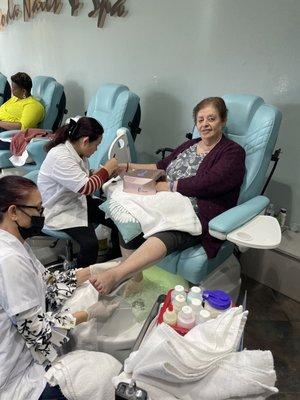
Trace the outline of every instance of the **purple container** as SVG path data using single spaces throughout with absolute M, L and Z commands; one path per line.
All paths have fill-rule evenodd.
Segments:
M 231 305 L 232 301 L 231 297 L 225 292 L 220 290 L 204 290 L 202 296 L 204 301 L 206 302 L 212 307 L 218 310 L 224 310 L 228 309 Z

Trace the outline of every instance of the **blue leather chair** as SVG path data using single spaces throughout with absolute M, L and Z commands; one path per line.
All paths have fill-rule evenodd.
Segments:
M 243 146 L 246 152 L 246 173 L 239 197 L 238 205 L 211 220 L 209 224 L 209 231 L 212 236 L 225 240 L 220 250 L 215 258 L 209 260 L 202 246 L 196 246 L 180 252 L 176 252 L 168 256 L 158 263 L 159 266 L 173 273 L 178 274 L 194 284 L 202 282 L 210 273 L 227 260 L 233 254 L 234 244 L 227 240 L 228 234 L 236 229 L 241 227 L 263 212 L 269 202 L 268 198 L 260 195 L 265 181 L 267 171 L 277 138 L 281 121 L 281 112 L 273 106 L 265 104 L 262 98 L 253 95 L 241 94 L 228 94 L 223 97 L 229 110 L 225 133 L 228 137 Z M 194 129 L 193 138 L 199 137 L 198 129 Z
M 66 100 L 63 86 L 52 77 L 38 76 L 33 79 L 32 95 L 42 102 L 45 108 L 45 116 L 38 127 L 47 130 L 55 130 L 60 125 L 65 112 Z M 6 150 L 2 150 L 0 153 L 0 168 L 9 168 L 13 166 L 9 159 L 11 155 L 10 151 Z M 0 133 L 0 138 L 10 137 L 19 131 L 9 131 Z M 25 165 L 23 169 L 28 170 L 36 169 L 36 166 Z
M 116 137 L 118 129 L 122 127 L 127 128 L 127 134 L 132 162 L 136 162 L 137 158 L 133 140 L 130 131 L 130 124 L 132 121 L 138 108 L 140 98 L 134 93 L 129 90 L 127 86 L 119 84 L 114 84 L 106 84 L 101 86 L 89 104 L 87 111 L 87 116 L 97 119 L 102 125 L 104 129 L 104 134 L 101 144 L 98 148 L 97 152 L 90 157 L 90 165 L 92 169 L 98 168 L 100 164 L 104 164 L 107 160 L 108 151 L 112 142 Z
M 10 86 L 7 80 L 6 76 L 4 76 L 0 71 L 0 106 L 8 100 L 11 96 L 11 91 Z

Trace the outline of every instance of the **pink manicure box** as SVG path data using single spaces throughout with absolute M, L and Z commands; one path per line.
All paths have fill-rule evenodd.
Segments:
M 131 170 L 125 173 L 123 177 L 123 191 L 125 192 L 138 194 L 145 195 L 152 195 L 156 194 L 156 182 L 160 180 L 164 180 L 166 175 L 164 170 L 155 170 L 139 169 Z

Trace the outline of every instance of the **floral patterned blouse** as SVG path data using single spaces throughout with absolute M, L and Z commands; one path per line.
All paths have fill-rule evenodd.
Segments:
M 46 295 L 47 312 L 43 311 L 42 307 L 34 307 L 28 310 L 15 315 L 16 325 L 19 332 L 23 337 L 34 358 L 41 364 L 47 361 L 52 362 L 57 356 L 57 352 L 55 346 L 59 347 L 68 340 L 66 335 L 68 330 L 74 327 L 76 320 L 68 311 L 60 312 L 58 311 L 68 297 L 72 295 L 76 288 L 76 271 L 72 270 L 60 272 L 56 271 L 52 273 L 45 269 L 43 273 L 43 278 L 45 283 Z
M 208 153 L 209 152 L 199 155 L 197 153 L 197 142 L 195 144 L 188 148 L 178 155 L 178 157 L 171 162 L 168 166 L 166 170 L 167 180 L 172 181 L 176 181 L 180 179 L 194 176 L 197 172 L 200 165 L 203 160 Z M 198 208 L 197 203 L 197 199 L 194 197 L 190 197 L 191 202 L 196 213 Z

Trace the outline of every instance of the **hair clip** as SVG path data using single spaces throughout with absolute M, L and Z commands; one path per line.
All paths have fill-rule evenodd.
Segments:
M 77 126 L 77 122 L 71 118 L 69 124 L 68 136 L 72 138 L 73 137 L 75 136 Z

